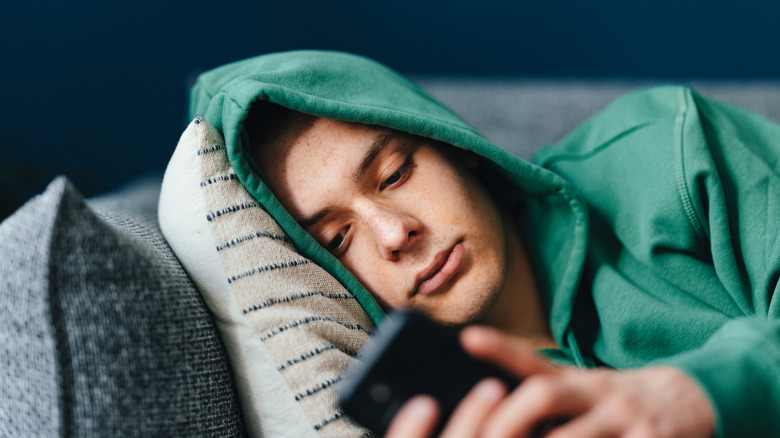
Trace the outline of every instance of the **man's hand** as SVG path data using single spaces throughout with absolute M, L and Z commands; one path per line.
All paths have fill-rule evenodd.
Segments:
M 479 384 L 466 396 L 453 414 L 442 435 L 449 438 L 466 437 L 532 437 L 543 429 L 549 438 L 620 437 L 629 438 L 672 437 L 711 437 L 714 432 L 714 412 L 705 394 L 687 375 L 671 367 L 657 367 L 625 371 L 558 368 L 547 363 L 522 341 L 486 327 L 471 327 L 463 330 L 460 341 L 470 354 L 497 364 L 524 379 L 523 383 L 508 396 L 499 382 L 489 379 Z M 429 437 L 439 412 L 435 401 L 427 397 L 416 397 L 401 410 L 391 426 L 388 437 Z

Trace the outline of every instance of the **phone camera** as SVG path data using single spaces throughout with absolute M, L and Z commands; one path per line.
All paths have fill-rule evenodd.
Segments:
M 370 396 L 375 403 L 379 403 L 383 404 L 390 400 L 391 394 L 391 390 L 386 384 L 382 383 L 374 383 L 371 387 L 369 392 Z

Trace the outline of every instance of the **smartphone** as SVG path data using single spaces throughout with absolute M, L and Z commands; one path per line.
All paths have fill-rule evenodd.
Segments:
M 461 399 L 481 380 L 487 377 L 496 377 L 505 383 L 510 390 L 518 385 L 519 380 L 496 366 L 469 356 L 461 347 L 457 329 L 437 324 L 420 313 L 412 311 L 399 311 L 389 314 L 378 328 L 370 344 L 359 354 L 358 359 L 347 371 L 346 380 L 340 389 L 340 402 L 343 412 L 379 436 L 385 434 L 392 420 L 405 402 L 417 394 L 426 394 L 436 398 L 441 409 L 440 421 L 437 430 L 441 429 Z

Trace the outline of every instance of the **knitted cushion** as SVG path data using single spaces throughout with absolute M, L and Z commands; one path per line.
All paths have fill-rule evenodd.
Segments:
M 226 353 L 215 326 L 191 281 L 172 255 L 155 224 L 155 192 L 160 180 L 149 188 L 151 205 L 132 206 L 139 198 L 125 192 L 88 205 L 65 178 L 57 178 L 41 196 L 34 198 L 0 225 L 0 377 L 0 436 L 246 436 Z M 137 214 L 129 215 L 112 209 L 116 204 Z
M 161 194 L 159 212 L 160 225 L 167 240 L 195 282 L 215 316 L 230 355 L 247 419 L 253 431 L 272 436 L 360 436 L 366 432 L 344 416 L 337 406 L 335 387 L 348 364 L 367 339 L 373 324 L 354 297 L 326 272 L 299 254 L 287 236 L 238 181 L 228 161 L 223 138 L 206 120 L 195 119 L 184 132 L 166 171 Z

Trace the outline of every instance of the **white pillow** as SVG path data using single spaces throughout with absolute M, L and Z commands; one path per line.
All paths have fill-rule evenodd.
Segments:
M 159 219 L 163 234 L 200 291 L 220 330 L 233 368 L 247 426 L 251 435 L 270 437 L 362 436 L 367 432 L 344 416 L 337 407 L 335 386 L 355 354 L 367 340 L 373 323 L 354 297 L 324 270 L 296 252 L 295 247 L 276 223 L 241 185 L 228 161 L 222 136 L 206 121 L 196 117 L 185 130 L 166 170 L 160 198 Z

